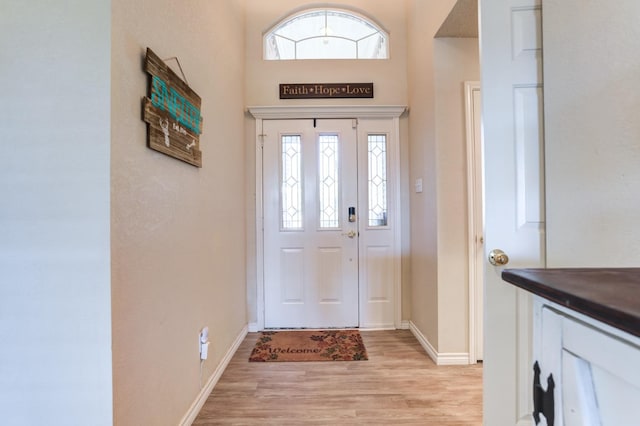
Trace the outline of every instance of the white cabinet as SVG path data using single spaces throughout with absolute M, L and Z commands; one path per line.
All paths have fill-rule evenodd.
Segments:
M 629 426 L 640 425 L 640 338 L 598 321 L 536 295 L 534 299 L 534 320 L 533 359 L 538 364 L 540 372 L 534 375 L 534 393 L 538 398 L 534 410 L 534 416 L 539 418 L 540 424 L 551 426 Z

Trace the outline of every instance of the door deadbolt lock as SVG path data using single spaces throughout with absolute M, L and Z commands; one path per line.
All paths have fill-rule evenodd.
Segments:
M 356 222 L 356 218 L 355 207 L 349 207 L 348 210 L 348 218 L 349 222 Z
M 499 249 L 495 249 L 491 251 L 490 252 L 488 258 L 489 262 L 493 265 L 496 266 L 500 266 L 505 265 L 509 262 L 509 258 L 506 253 Z

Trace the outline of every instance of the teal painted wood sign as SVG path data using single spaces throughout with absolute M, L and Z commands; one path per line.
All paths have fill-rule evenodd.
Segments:
M 152 149 L 181 160 L 198 167 L 202 167 L 202 155 L 200 148 L 199 137 L 202 131 L 201 98 L 148 47 L 146 54 L 144 69 L 150 76 L 149 97 L 143 97 L 143 119 L 148 125 L 148 146 Z

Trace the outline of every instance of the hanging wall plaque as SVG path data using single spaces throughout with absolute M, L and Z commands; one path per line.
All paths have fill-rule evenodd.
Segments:
M 143 97 L 143 119 L 148 125 L 148 147 L 198 167 L 202 167 L 202 154 L 200 150 L 199 136 L 202 128 L 202 118 L 200 114 L 201 98 L 172 70 L 151 50 L 151 49 L 147 48 L 144 70 L 151 76 L 148 93 L 149 97 Z
M 280 99 L 302 99 L 325 98 L 374 98 L 373 83 L 309 83 L 295 84 L 291 83 L 289 84 L 279 84 L 279 91 Z

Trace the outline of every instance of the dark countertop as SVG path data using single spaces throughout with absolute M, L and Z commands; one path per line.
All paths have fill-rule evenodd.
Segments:
M 569 268 L 567 269 L 505 269 L 502 273 L 503 280 L 532 293 L 629 333 L 640 338 L 640 268 Z

